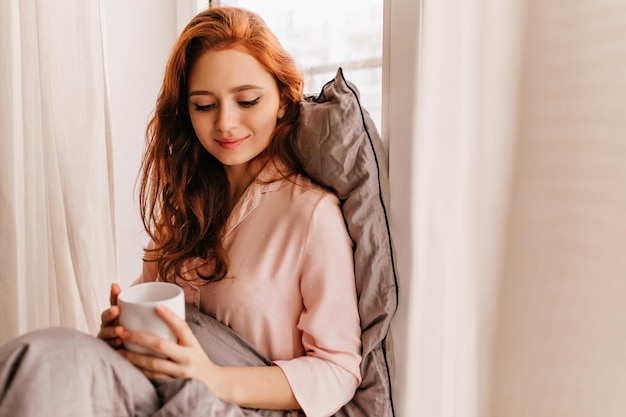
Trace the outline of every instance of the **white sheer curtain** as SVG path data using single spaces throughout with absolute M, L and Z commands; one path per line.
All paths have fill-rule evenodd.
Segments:
M 116 267 L 110 150 L 99 2 L 78 0 L 5 0 L 0 3 L 0 206 L 0 343 L 32 329 L 58 325 L 72 327 L 94 333 L 99 323 L 99 314 L 107 303 L 109 283 L 116 279 Z
M 393 324 L 397 365 L 395 395 L 397 416 L 462 417 L 600 417 L 626 415 L 623 393 L 626 389 L 626 264 L 623 250 L 626 246 L 626 2 L 611 0 L 473 0 L 433 1 L 388 0 L 387 5 L 388 110 L 383 132 L 390 141 L 391 219 L 398 255 L 401 284 L 400 310 Z
M 389 127 L 392 219 L 398 252 L 401 282 L 401 305 L 394 326 L 399 367 L 396 387 L 398 415 L 442 417 L 475 417 L 483 414 L 488 405 L 489 368 L 498 280 L 502 259 L 509 186 L 515 135 L 518 64 L 521 55 L 519 1 L 424 1 L 419 6 L 406 1 L 391 1 L 391 57 Z M 406 34 L 407 27 L 415 28 L 415 33 Z

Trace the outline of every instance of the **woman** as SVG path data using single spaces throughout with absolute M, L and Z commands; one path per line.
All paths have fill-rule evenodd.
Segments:
M 99 338 L 118 350 L 119 354 L 152 380 L 192 378 L 203 382 L 219 399 L 247 408 L 281 410 L 303 410 L 307 416 L 330 416 L 351 399 L 360 382 L 360 329 L 354 277 L 352 248 L 336 196 L 305 178 L 289 145 L 296 128 L 302 96 L 303 80 L 293 61 L 258 15 L 236 8 L 211 8 L 195 17 L 182 32 L 171 55 L 154 115 L 149 125 L 147 148 L 143 159 L 140 204 L 146 230 L 152 238 L 145 255 L 143 273 L 139 281 L 165 280 L 183 286 L 187 302 L 235 330 L 272 361 L 272 366 L 246 367 L 219 367 L 210 360 L 187 324 L 164 307 L 156 310 L 178 336 L 178 344 L 148 334 L 128 331 L 118 324 L 119 309 L 116 304 L 119 286 L 111 286 L 111 307 L 103 313 Z M 147 347 L 167 359 L 138 354 L 120 348 L 124 340 Z
M 186 288 L 186 300 L 238 331 L 274 362 L 276 366 L 241 369 L 217 369 L 192 340 L 190 347 L 167 345 L 158 353 L 178 359 L 187 366 L 154 360 L 127 351 L 126 357 L 149 376 L 192 376 L 201 380 L 222 399 L 247 407 L 275 409 L 314 409 L 336 397 L 339 407 L 350 399 L 359 383 L 360 330 L 355 295 L 351 247 L 336 197 L 302 177 L 288 142 L 296 126 L 302 94 L 303 79 L 291 59 L 259 17 L 243 10 L 212 8 L 194 18 L 180 36 L 168 64 L 162 89 L 149 130 L 149 142 L 144 159 L 141 189 L 141 206 L 146 228 L 153 240 L 146 253 L 143 281 L 162 279 L 175 282 Z M 102 336 L 118 347 L 121 335 L 138 344 L 153 343 L 147 335 L 123 334 L 114 321 L 119 311 L 115 308 L 106 314 Z

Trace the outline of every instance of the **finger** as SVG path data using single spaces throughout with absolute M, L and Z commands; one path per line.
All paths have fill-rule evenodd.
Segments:
M 111 339 L 108 341 L 107 342 L 113 347 L 117 349 L 117 348 L 121 348 L 123 345 L 123 341 L 121 338 L 117 337 L 118 338 Z
M 115 349 L 119 349 L 123 345 L 123 341 L 120 336 L 124 330 L 121 326 L 115 326 L 113 327 L 105 327 L 101 328 L 97 336 L 98 338 L 102 340 Z
M 98 337 L 102 339 L 109 339 L 120 338 L 123 332 L 123 328 L 120 326 L 112 326 L 114 327 L 108 326 L 110 327 L 102 327 L 99 332 Z
M 143 370 L 142 371 L 147 378 L 153 380 L 160 380 L 167 379 L 171 379 L 173 378 L 166 375 L 151 372 Z
M 156 307 L 156 312 L 168 325 L 178 339 L 178 343 L 182 346 L 197 347 L 199 343 L 187 323 L 171 310 L 164 306 L 161 305 Z
M 120 351 L 120 353 L 128 360 L 145 373 L 151 378 L 166 377 L 170 378 L 173 377 L 182 377 L 182 371 L 180 366 L 169 360 L 155 356 L 142 354 L 126 350 Z
M 154 380 L 168 379 L 172 379 L 172 377 L 164 374 L 154 372 L 141 369 L 142 373 L 148 378 Z
M 120 311 L 119 307 L 114 305 L 115 306 L 112 306 L 108 309 L 103 311 L 101 315 L 101 319 L 102 327 L 107 327 L 107 325 L 109 325 L 113 324 L 115 320 L 119 317 Z
M 186 347 L 181 346 L 175 342 L 160 337 L 149 333 L 137 332 L 132 332 L 124 330 L 121 335 L 122 340 L 140 346 L 149 350 L 166 358 L 170 358 L 175 363 L 185 365 L 189 363 L 189 356 L 186 352 Z
M 100 339 L 102 340 L 114 349 L 119 349 L 123 346 L 123 342 L 121 338 L 117 337 L 119 338 L 105 339 Z
M 117 305 L 117 298 L 121 290 L 120 286 L 116 283 L 112 283 L 111 285 L 110 298 L 110 306 Z
M 122 339 L 118 337 L 110 338 L 105 338 L 98 334 L 98 338 L 109 345 L 110 346 L 115 349 L 118 349 L 122 347 L 123 343 Z
M 159 354 L 165 357 L 170 357 L 172 350 L 176 350 L 176 348 L 181 348 L 175 342 L 165 339 L 150 333 L 124 330 L 120 336 L 122 340 L 144 348 L 156 354 Z

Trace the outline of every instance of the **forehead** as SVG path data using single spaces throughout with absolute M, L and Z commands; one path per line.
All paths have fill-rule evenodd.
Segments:
M 211 50 L 203 53 L 192 66 L 189 75 L 188 93 L 195 90 L 205 90 L 218 92 L 231 90 L 244 85 L 256 85 L 263 88 L 277 89 L 276 82 L 271 74 L 261 65 L 259 61 L 250 54 L 233 49 Z

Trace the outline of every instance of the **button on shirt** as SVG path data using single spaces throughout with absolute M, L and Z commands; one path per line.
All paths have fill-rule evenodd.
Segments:
M 228 254 L 229 270 L 226 279 L 206 285 L 197 285 L 199 278 L 192 272 L 185 273 L 187 281 L 179 283 L 185 290 L 186 300 L 230 327 L 248 340 L 284 371 L 297 401 L 308 417 L 330 416 L 351 399 L 361 380 L 360 369 L 361 335 L 354 276 L 352 244 L 346 229 L 338 198 L 332 193 L 300 176 L 266 182 L 276 171 L 267 167 L 246 190 L 234 208 L 227 222 L 223 244 Z M 155 280 L 154 267 L 147 263 L 144 267 L 143 281 Z M 193 271 L 198 262 L 191 261 L 187 270 Z

